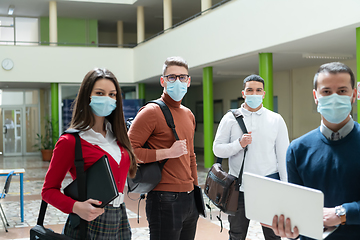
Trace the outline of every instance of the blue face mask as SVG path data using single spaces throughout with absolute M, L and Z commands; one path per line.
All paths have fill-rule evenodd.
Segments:
M 174 81 L 176 82 L 170 83 L 172 82 L 167 82 L 166 91 L 169 96 L 175 101 L 181 101 L 184 96 L 187 92 L 187 86 L 188 82 L 181 82 L 178 80 Z
M 98 116 L 103 117 L 110 115 L 112 112 L 116 107 L 116 100 L 106 96 L 91 96 L 91 100 L 90 104 L 89 104 L 92 109 L 93 113 Z
M 260 103 L 261 105 L 263 99 L 263 95 L 245 95 L 246 98 L 245 99 L 246 104 L 251 108 L 255 109 L 260 106 Z
M 351 97 L 349 96 L 343 95 L 339 95 L 335 93 L 329 96 L 319 97 L 318 98 L 318 103 L 317 110 L 328 122 L 336 124 L 340 123 L 346 119 L 349 114 L 351 110 Z

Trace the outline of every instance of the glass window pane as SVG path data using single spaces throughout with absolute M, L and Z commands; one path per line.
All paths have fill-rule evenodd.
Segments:
M 125 99 L 134 99 L 138 98 L 136 96 L 136 87 L 134 86 L 121 86 L 122 96 Z
M 77 95 L 80 85 L 76 84 L 72 85 L 61 85 L 61 99 L 62 103 L 61 105 L 62 127 L 61 131 L 62 131 L 66 130 L 69 126 L 72 116 L 72 109 L 71 107 L 73 102 Z
M 25 104 L 38 104 L 38 90 L 28 90 L 26 91 L 25 92 Z
M 15 18 L 16 28 L 16 39 L 17 45 L 38 45 L 38 19 L 36 18 L 29 18 L 17 17 Z
M 0 17 L 0 26 L 13 26 L 14 24 L 14 18 L 12 17 Z
M 39 129 L 39 116 L 38 107 L 26 107 L 26 152 L 36 152 L 39 150 L 38 149 L 33 147 L 36 143 L 37 145 L 36 138 L 36 134 L 40 132 Z
M 24 101 L 23 100 L 23 92 L 21 91 L 4 91 L 3 89 L 2 96 L 2 104 L 5 105 L 22 105 Z
M 14 28 L 12 27 L 0 27 L 0 44 L 3 45 L 14 45 Z

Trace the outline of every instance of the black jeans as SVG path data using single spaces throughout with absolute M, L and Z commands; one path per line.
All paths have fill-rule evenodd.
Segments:
M 229 236 L 229 240 L 245 240 L 247 234 L 249 223 L 250 220 L 245 217 L 244 195 L 242 191 L 239 194 L 238 209 L 234 216 L 228 216 L 228 220 L 230 224 Z M 263 233 L 265 238 L 265 240 L 281 240 L 280 236 L 275 235 L 272 229 L 262 226 Z
M 176 192 L 152 191 L 147 194 L 146 205 L 146 213 L 150 231 L 150 240 L 190 240 L 194 239 L 199 216 L 194 199 L 194 192 L 189 193 L 185 192 Z

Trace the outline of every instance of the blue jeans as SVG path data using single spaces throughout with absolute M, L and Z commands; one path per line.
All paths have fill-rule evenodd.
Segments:
M 239 192 L 238 209 L 234 216 L 229 215 L 228 220 L 230 224 L 229 236 L 229 240 L 245 240 L 246 238 L 247 233 L 250 220 L 246 218 L 245 213 L 244 198 L 244 194 L 243 192 Z M 275 235 L 272 229 L 262 226 L 263 233 L 265 237 L 265 240 L 281 240 L 280 236 Z
M 150 231 L 150 240 L 194 240 L 199 215 L 194 200 L 194 192 L 189 193 L 185 192 L 176 192 L 152 191 L 147 194 L 146 205 L 146 213 Z

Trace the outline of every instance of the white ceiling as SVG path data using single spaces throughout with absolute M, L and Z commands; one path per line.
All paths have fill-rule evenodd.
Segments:
M 80 2 L 64 0 L 57 0 L 57 11 L 58 17 L 76 18 L 85 19 L 99 19 L 99 26 L 103 29 L 108 28 L 114 29 L 117 20 L 122 20 L 124 23 L 124 32 L 136 32 L 136 10 L 137 6 L 144 6 L 145 10 L 146 32 L 152 34 L 157 33 L 163 30 L 162 7 L 163 0 L 139 0 L 132 4 L 95 3 L 93 2 Z M 310 53 L 320 54 L 324 53 L 334 55 L 344 54 L 351 55 L 355 58 L 356 54 L 356 42 L 355 30 L 357 26 L 349 26 L 329 32 L 326 32 L 292 42 L 290 42 L 260 50 L 259 52 L 273 52 L 273 63 L 274 71 L 279 71 L 310 66 L 319 65 L 326 62 L 333 61 L 328 59 L 309 59 L 303 58 L 303 54 Z M 238 56 L 217 62 L 209 63 L 208 66 L 213 66 L 214 81 L 241 78 L 249 74 L 258 72 L 258 52 L 253 52 L 243 56 Z M 14 16 L 40 17 L 49 15 L 49 0 L 0 0 L 0 16 L 6 16 L 9 5 L 15 5 Z M 201 0 L 172 0 L 173 16 L 173 25 L 201 11 Z M 194 82 L 202 82 L 202 68 L 206 66 L 197 66 L 199 67 L 190 69 L 190 73 Z M 152 83 L 158 83 L 158 77 L 154 77 L 143 82 Z M 220 0 L 212 0 L 213 5 L 222 1 Z

